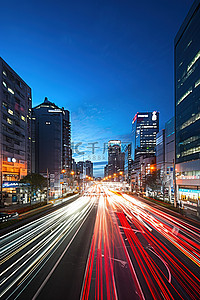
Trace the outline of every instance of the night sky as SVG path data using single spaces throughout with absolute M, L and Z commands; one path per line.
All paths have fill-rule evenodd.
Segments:
M 165 122 L 174 115 L 173 64 L 173 52 L 174 38 L 193 2 L 192 0 L 150 0 L 136 1 L 132 0 L 80 1 L 13 1 L 1 2 L 0 19 L 1 36 L 0 43 L 0 55 L 32 88 L 34 107 L 42 102 L 46 96 L 59 106 L 63 106 L 71 112 L 72 130 L 72 141 L 83 143 L 78 149 L 85 152 L 84 159 L 91 159 L 95 164 L 95 175 L 103 175 L 103 167 L 107 159 L 104 143 L 111 139 L 120 139 L 125 142 L 131 141 L 131 122 L 136 112 L 158 110 L 160 114 L 160 130 L 164 127 Z M 93 155 L 90 142 L 99 147 Z M 74 154 L 77 161 L 83 159 L 83 155 Z

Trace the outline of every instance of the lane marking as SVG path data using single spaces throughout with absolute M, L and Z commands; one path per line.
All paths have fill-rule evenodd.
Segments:
M 60 262 L 70 246 L 78 233 L 82 226 L 88 217 L 90 215 L 88 214 L 83 220 L 81 224 L 80 225 L 72 238 L 63 252 L 52 269 L 51 270 L 48 275 L 40 286 L 39 288 L 33 297 L 32 300 L 35 300 L 38 296 L 43 288 L 44 287 L 51 276 Z

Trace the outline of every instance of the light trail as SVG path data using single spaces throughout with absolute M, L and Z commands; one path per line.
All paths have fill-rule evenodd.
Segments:
M 199 267 L 200 267 L 200 262 L 199 258 L 200 252 L 200 231 L 194 227 L 194 231 L 192 231 L 193 227 L 184 222 L 179 220 L 144 203 L 127 195 L 114 192 L 114 193 L 108 191 L 115 209 L 131 249 L 148 286 L 153 298 L 159 299 L 160 295 L 164 295 L 165 299 L 174 299 L 172 295 L 176 294 L 180 298 L 184 299 L 185 291 L 190 299 L 198 299 L 200 292 L 200 279 L 185 265 L 184 261 L 179 259 L 170 248 L 167 248 L 165 243 L 160 240 L 155 233 L 156 232 L 164 238 L 180 251 Z M 149 253 L 150 251 L 160 258 L 160 260 L 164 263 L 169 275 L 168 283 L 170 283 L 169 287 L 165 282 L 165 278 L 166 276 Z M 141 232 L 140 234 L 152 248 L 148 250 L 148 246 L 145 250 L 136 234 L 136 229 Z M 177 288 L 172 284 L 175 279 L 178 283 Z M 157 285 L 160 291 L 159 295 L 156 295 Z M 153 278 L 155 283 L 152 282 L 151 278 Z M 135 230 L 131 230 L 134 226 Z M 183 294 L 180 292 L 184 290 Z
M 118 299 L 119 289 L 116 285 L 116 277 L 120 275 L 115 273 L 115 264 L 121 264 L 122 261 L 129 266 L 126 271 L 132 284 L 127 287 L 137 297 L 134 299 L 145 299 L 139 281 L 122 237 L 118 226 L 116 217 L 112 210 L 106 193 L 102 195 L 100 192 L 101 190 L 97 188 L 97 195 L 99 192 L 99 202 L 94 231 L 89 254 L 80 299 L 86 300 L 87 299 Z M 95 273 L 95 282 L 91 279 Z
M 200 291 L 200 230 L 175 217 L 131 196 L 110 190 L 101 184 L 96 184 L 91 188 L 80 198 L 64 207 L 59 209 L 48 215 L 30 223 L 2 237 L 2 250 L 0 256 L 2 267 L 0 278 L 1 297 L 16 299 L 21 296 L 23 291 L 27 288 L 32 281 L 54 256 L 54 263 L 51 267 L 48 275 L 46 275 L 34 292 L 34 300 L 39 296 L 59 264 L 62 264 L 62 260 L 67 251 L 85 222 L 92 209 L 98 204 L 96 217 L 89 249 L 84 273 L 80 290 L 80 300 L 97 300 L 152 299 L 156 300 L 163 299 L 168 300 L 175 299 L 199 299 Z
M 97 192 L 100 196 L 97 217 L 87 265 L 80 299 L 124 299 L 120 297 L 121 285 L 116 277 L 120 278 L 120 271 L 116 264 L 127 267 L 127 280 L 129 271 L 132 278 L 132 285 L 137 292 L 139 299 L 198 299 L 200 292 L 200 280 L 196 273 L 192 271 L 191 263 L 195 263 L 199 269 L 200 263 L 200 231 L 196 228 L 179 219 L 152 207 L 140 201 L 136 198 L 100 187 L 98 187 Z M 136 299 L 133 290 L 131 296 L 125 295 L 126 299 Z M 186 263 L 182 255 L 191 261 Z M 103 189 L 104 193 L 99 193 Z
M 86 219 L 94 205 L 94 201 L 89 197 L 81 197 L 66 206 L 59 209 L 48 215 L 30 223 L 15 231 L 5 235 L 2 237 L 1 264 L 4 268 L 0 275 L 0 297 L 6 295 L 6 299 L 8 299 L 15 293 L 20 293 L 20 289 L 25 283 L 30 282 L 34 272 L 48 261 L 50 257 L 60 246 L 63 242 L 81 222 Z

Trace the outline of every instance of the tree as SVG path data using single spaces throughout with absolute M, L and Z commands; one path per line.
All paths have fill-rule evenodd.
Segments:
M 148 174 L 146 177 L 146 186 L 148 186 L 153 192 L 157 191 L 161 184 L 160 170 L 155 170 L 150 173 L 152 174 Z
M 30 184 L 31 192 L 30 203 L 31 205 L 31 200 L 33 193 L 39 190 L 43 191 L 46 186 L 47 188 L 47 179 L 40 174 L 33 173 L 29 174 L 19 181 L 22 183 Z

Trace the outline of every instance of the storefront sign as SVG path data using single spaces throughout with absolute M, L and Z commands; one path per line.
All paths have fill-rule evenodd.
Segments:
M 184 189 L 179 189 L 179 192 L 188 193 L 200 193 L 200 190 L 196 190 Z
M 15 188 L 19 186 L 19 182 L 17 181 L 3 181 L 2 186 L 2 188 Z

